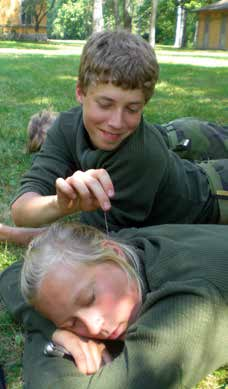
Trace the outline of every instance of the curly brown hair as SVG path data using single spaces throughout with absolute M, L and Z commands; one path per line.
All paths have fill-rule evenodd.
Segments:
M 78 84 L 85 94 L 89 86 L 98 82 L 106 83 L 110 82 L 114 85 L 126 89 L 141 89 L 144 94 L 146 103 L 153 94 L 154 90 L 159 74 L 159 68 L 154 50 L 144 39 L 137 35 L 121 30 L 112 32 L 108 31 L 96 33 L 91 35 L 84 47 L 81 58 L 79 71 Z

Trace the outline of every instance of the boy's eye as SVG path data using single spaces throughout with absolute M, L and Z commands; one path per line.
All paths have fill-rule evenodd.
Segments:
M 141 108 L 139 107 L 127 107 L 127 110 L 131 113 L 138 113 L 139 112 Z
M 111 107 L 111 104 L 109 103 L 102 102 L 98 102 L 99 107 L 103 109 L 107 109 Z

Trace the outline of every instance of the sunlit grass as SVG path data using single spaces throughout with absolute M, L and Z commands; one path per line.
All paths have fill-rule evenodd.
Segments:
M 84 45 L 85 41 L 80 41 L 76 40 L 72 41 L 67 41 L 49 40 L 46 42 L 31 42 L 9 41 L 3 40 L 5 41 L 0 41 L 0 48 L 11 48 L 31 50 L 31 49 L 42 50 L 59 50 L 64 49 L 67 47 L 81 47 Z

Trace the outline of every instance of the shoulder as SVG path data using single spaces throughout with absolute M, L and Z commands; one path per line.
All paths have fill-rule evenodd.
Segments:
M 58 123 L 60 128 L 65 129 L 73 130 L 79 126 L 82 122 L 82 111 L 81 107 L 75 107 L 68 111 L 62 112 L 61 112 L 58 119 Z
M 131 140 L 134 145 L 134 159 L 144 160 L 146 168 L 153 167 L 153 171 L 155 174 L 155 168 L 165 167 L 169 167 L 169 161 L 170 157 L 168 148 L 163 138 L 157 128 L 153 125 L 148 122 L 142 117 L 142 119 L 139 128 L 134 135 L 136 136 Z
M 67 144 L 69 142 L 73 142 L 79 129 L 83 126 L 82 117 L 82 112 L 81 107 L 75 107 L 69 111 L 61 112 L 52 126 L 48 131 L 47 136 L 47 140 L 55 143 L 58 142 L 64 142 L 64 140 L 67 140 Z
M 168 159 L 169 155 L 167 146 L 163 138 L 160 133 L 156 127 L 149 123 L 142 117 L 141 121 L 138 127 L 134 133 L 129 137 L 123 147 L 125 151 L 129 150 L 129 152 L 135 159 L 140 158 L 140 159 L 144 158 L 148 163 L 152 160 L 163 159 Z
M 167 143 L 165 139 L 164 140 L 164 135 L 161 130 L 160 126 L 156 124 L 153 124 L 149 122 L 144 118 L 142 118 L 142 127 L 147 137 L 152 138 L 163 148 L 167 149 Z

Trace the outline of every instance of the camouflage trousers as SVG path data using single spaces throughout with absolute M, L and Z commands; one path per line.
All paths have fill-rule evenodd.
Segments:
M 178 119 L 162 125 L 158 127 L 169 149 L 177 153 L 180 157 L 197 163 L 207 176 L 212 194 L 218 200 L 218 204 L 220 216 L 219 223 L 222 224 L 228 224 L 228 126 L 222 126 L 218 124 L 187 117 Z

